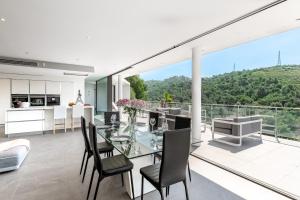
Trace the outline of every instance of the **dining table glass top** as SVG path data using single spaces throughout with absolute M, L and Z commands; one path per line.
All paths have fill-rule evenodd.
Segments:
M 108 142 L 112 144 L 115 148 L 117 150 L 122 154 L 128 158 L 131 159 L 135 158 L 149 155 L 157 153 L 162 151 L 162 147 L 163 131 L 162 129 L 155 131 L 149 131 L 149 127 L 142 123 L 138 123 L 133 126 L 126 123 L 121 122 L 121 123 L 111 126 L 104 125 L 100 125 L 96 126 L 97 130 L 97 134 L 104 138 Z

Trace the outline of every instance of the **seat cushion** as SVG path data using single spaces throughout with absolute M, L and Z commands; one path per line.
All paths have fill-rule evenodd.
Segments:
M 102 143 L 97 143 L 97 147 L 100 154 L 103 153 L 109 152 L 113 151 L 114 148 L 113 145 L 110 144 L 106 142 L 100 142 Z
M 118 155 L 111 157 L 102 159 L 103 174 L 107 176 L 108 176 L 125 172 L 132 170 L 133 166 L 133 163 L 128 159 L 122 155 Z
M 154 164 L 156 165 L 152 165 L 145 167 L 141 168 L 140 171 L 140 172 L 142 175 L 144 177 L 151 183 L 155 186 L 157 186 L 159 183 L 160 166 L 160 165 L 161 164 Z
M 232 124 L 224 122 L 214 122 L 214 127 L 217 128 L 228 129 L 232 129 Z
M 18 169 L 26 157 L 29 151 L 25 146 L 17 146 L 5 151 L 0 152 L 0 172 L 10 171 L 13 170 Z
M 215 127 L 214 130 L 215 132 L 220 133 L 231 135 L 232 135 L 232 129 L 221 128 Z

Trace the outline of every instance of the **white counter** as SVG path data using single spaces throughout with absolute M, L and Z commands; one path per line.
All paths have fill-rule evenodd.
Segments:
M 45 131 L 49 131 L 53 130 L 54 116 L 54 106 L 36 106 L 38 107 L 18 108 L 10 108 L 6 109 L 5 118 L 5 135 L 15 134 L 13 135 L 18 134 L 32 132 L 38 132 L 42 133 Z M 90 122 L 94 122 L 94 106 L 84 106 L 84 115 L 88 124 Z M 68 129 L 71 128 L 72 111 L 72 107 L 67 107 L 67 113 L 66 126 Z M 80 121 L 79 118 L 75 127 L 80 127 Z
M 33 107 L 21 108 L 7 108 L 6 111 L 20 111 L 29 110 L 27 111 L 34 110 L 53 110 L 54 108 L 54 106 L 31 106 Z M 84 106 L 85 109 L 91 108 L 95 108 L 92 106 Z M 72 107 L 68 106 L 67 109 L 72 109 Z

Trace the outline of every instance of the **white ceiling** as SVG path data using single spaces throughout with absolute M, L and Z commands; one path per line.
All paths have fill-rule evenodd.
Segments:
M 24 1 L 14 0 L 0 0 L 0 18 L 5 18 L 6 22 L 0 22 L 0 56 L 16 57 L 57 62 L 94 66 L 97 74 L 101 76 L 108 75 L 156 53 L 210 29 L 274 1 L 275 0 L 192 0 L 188 1 L 168 0 L 153 0 L 149 1 L 141 0 L 106 0 L 28 0 Z M 295 20 L 300 17 L 300 0 L 288 0 L 286 2 L 248 19 L 205 37 L 137 66 L 127 73 L 136 73 L 189 58 L 191 54 L 191 48 L 195 46 L 201 46 L 205 53 L 218 50 L 261 37 L 285 31 L 293 28 L 300 27 L 300 21 Z

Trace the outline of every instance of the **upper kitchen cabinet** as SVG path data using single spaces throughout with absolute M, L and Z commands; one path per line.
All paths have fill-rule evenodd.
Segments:
M 30 94 L 45 94 L 46 90 L 45 81 L 43 81 L 31 80 L 30 83 Z
M 22 79 L 18 80 L 14 79 L 11 82 L 11 90 L 12 94 L 29 94 L 29 80 L 20 80 Z
M 61 92 L 60 82 L 54 81 L 46 81 L 46 94 L 60 94 Z

